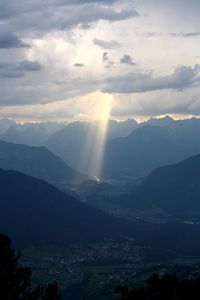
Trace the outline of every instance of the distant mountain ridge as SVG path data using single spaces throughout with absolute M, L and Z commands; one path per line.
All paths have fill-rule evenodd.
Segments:
M 154 168 L 174 163 L 191 156 L 200 153 L 200 143 L 199 139 L 200 125 L 200 119 L 195 118 L 183 120 L 174 120 L 168 116 L 161 118 L 152 118 L 145 122 L 139 124 L 135 121 L 131 119 L 123 122 L 109 121 L 108 132 L 102 164 L 102 171 L 101 178 L 108 180 L 127 181 L 139 177 L 145 176 L 151 172 Z M 26 123 L 22 125 L 17 124 L 8 128 L 1 137 L 6 140 L 16 143 L 22 143 L 30 145 L 43 145 L 55 154 L 61 158 L 72 168 L 88 174 L 91 172 L 90 161 L 92 154 L 84 155 L 92 147 L 93 143 L 88 142 L 91 136 L 95 136 L 96 122 L 85 123 L 87 122 L 73 122 L 67 125 L 56 123 L 42 123 L 36 124 Z
M 177 121 L 172 124 L 164 126 L 145 126 L 135 130 L 127 137 L 115 139 L 108 142 L 106 146 L 103 164 L 103 178 L 108 178 L 120 180 L 128 180 L 132 178 L 141 177 L 147 175 L 156 167 L 172 164 L 196 154 L 200 153 L 200 141 L 199 137 L 200 127 L 200 119 L 189 119 L 191 120 Z
M 11 120 L 4 119 L 0 120 L 0 139 L 8 142 L 25 144 L 31 146 L 42 146 L 50 136 L 54 134 L 61 129 L 67 125 L 63 123 L 52 122 L 34 123 L 28 123 L 20 124 L 16 123 Z
M 0 168 L 8 170 L 14 170 L 22 172 L 26 174 L 51 182 L 72 182 L 78 180 L 87 180 L 90 178 L 74 170 L 65 164 L 60 158 L 56 156 L 44 147 L 32 147 L 24 145 L 18 144 L 8 143 L 0 140 Z
M 10 120 L 2 119 L 0 122 L 0 139 L 8 142 L 24 144 L 31 146 L 44 146 L 46 147 L 55 154 L 59 156 L 69 165 L 74 168 L 86 173 L 89 171 L 84 166 L 89 165 L 86 163 L 81 166 L 81 160 L 86 159 L 83 155 L 84 149 L 87 148 L 87 142 L 91 135 L 95 135 L 95 131 L 97 126 L 97 122 L 73 122 L 69 124 L 52 122 L 18 124 Z M 128 119 L 128 120 L 119 122 L 111 119 L 108 124 L 107 136 L 106 140 L 109 140 L 120 137 L 125 137 L 138 128 L 151 124 L 155 125 L 164 126 L 175 121 L 169 117 L 158 119 L 154 119 L 152 118 L 145 122 L 139 124 L 133 119 Z
M 81 163 L 85 159 L 84 152 L 87 147 L 88 139 L 93 136 L 97 134 L 95 131 L 97 127 L 97 122 L 73 122 L 49 138 L 45 144 L 46 147 L 51 151 L 62 158 L 64 161 L 72 167 L 83 172 L 88 173 L 88 170 L 83 165 L 89 165 L 89 162 L 82 165 Z M 125 136 L 132 132 L 138 126 L 135 120 L 129 120 L 122 122 L 118 122 L 111 120 L 108 124 L 107 140 L 120 136 Z
M 16 124 L 13 120 L 5 118 L 1 118 L 0 121 L 0 135 L 2 134 L 8 129 L 12 126 L 14 126 Z

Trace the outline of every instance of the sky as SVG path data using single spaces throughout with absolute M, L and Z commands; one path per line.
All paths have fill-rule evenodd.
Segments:
M 199 17 L 200 5 L 200 0 L 95 0 L 0 0 L 0 117 L 7 117 L 22 121 L 53 121 L 86 120 L 91 119 L 96 107 L 110 95 L 112 98 L 111 117 L 120 120 L 135 117 L 139 119 L 152 116 L 159 116 L 168 114 L 176 116 L 200 115 L 200 21 Z

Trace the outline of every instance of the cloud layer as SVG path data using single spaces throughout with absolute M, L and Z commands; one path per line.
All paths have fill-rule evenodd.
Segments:
M 150 91 L 160 90 L 167 89 L 182 90 L 195 84 L 199 85 L 200 81 L 200 65 L 197 65 L 193 67 L 182 66 L 175 69 L 171 75 L 165 76 L 156 77 L 151 73 L 140 73 L 138 72 L 126 74 L 125 76 L 112 78 L 108 79 L 108 84 L 106 89 L 105 87 L 105 92 L 114 93 L 142 93 Z
M 0 35 L 0 103 L 1 107 L 0 116 L 7 113 L 13 116 L 18 110 L 18 117 L 28 114 L 30 106 L 34 111 L 29 116 L 36 118 L 42 106 L 49 108 L 45 110 L 46 116 L 39 114 L 46 119 L 61 115 L 55 107 L 55 102 L 62 110 L 62 118 L 65 113 L 67 118 L 85 118 L 88 110 L 83 108 L 90 104 L 90 94 L 98 91 L 102 91 L 101 98 L 107 92 L 113 94 L 113 115 L 124 117 L 136 114 L 149 115 L 168 113 L 194 113 L 199 110 L 200 102 L 198 95 L 200 91 L 199 81 L 200 63 L 200 47 L 199 16 L 200 2 L 196 0 L 189 1 L 185 0 L 126 0 L 122 1 L 112 0 L 35 0 L 25 1 L 1 0 L 0 5 L 0 20 L 1 24 Z M 81 105 L 76 104 L 80 101 Z

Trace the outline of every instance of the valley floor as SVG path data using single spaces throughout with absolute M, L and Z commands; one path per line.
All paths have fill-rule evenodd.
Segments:
M 118 285 L 128 284 L 132 287 L 137 287 L 143 285 L 144 281 L 153 273 L 162 274 L 174 272 L 183 277 L 194 276 L 192 277 L 200 276 L 200 257 L 180 256 L 173 252 L 165 251 L 158 249 L 151 249 L 147 247 L 142 247 L 136 244 L 134 240 L 128 239 L 121 241 L 117 241 L 113 239 L 108 239 L 101 243 L 73 244 L 66 246 L 62 246 L 48 245 L 28 248 L 23 250 L 23 264 L 31 266 L 33 273 L 33 282 L 36 284 L 40 283 L 44 284 L 56 280 L 59 284 L 63 292 L 63 298 L 74 300 L 79 299 L 84 296 L 87 299 L 116 299 L 113 290 Z

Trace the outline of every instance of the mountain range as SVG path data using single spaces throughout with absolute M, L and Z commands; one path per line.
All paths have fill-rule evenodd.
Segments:
M 157 119 L 152 118 L 145 122 L 139 124 L 133 120 L 128 120 L 123 122 L 109 121 L 108 132 L 102 164 L 102 171 L 101 178 L 113 181 L 126 181 L 147 175 L 155 168 L 175 163 L 194 155 L 200 153 L 200 142 L 199 138 L 200 120 L 196 118 L 176 121 L 168 117 Z M 15 143 L 33 144 L 37 145 L 42 144 L 53 153 L 61 158 L 71 168 L 82 172 L 89 173 L 90 159 L 92 155 L 85 156 L 84 154 L 87 149 L 88 143 L 88 137 L 95 133 L 96 123 L 94 122 L 89 123 L 83 122 L 73 122 L 69 124 L 49 123 L 26 123 L 22 125 L 18 124 L 13 125 L 8 128 L 9 124 L 13 124 L 13 120 L 1 120 L 0 125 L 4 124 L 4 135 L 0 134 L 3 139 L 7 139 Z M 39 177 L 42 178 L 46 180 L 46 177 Z M 24 171 L 23 169 L 18 171 Z M 27 174 L 34 175 L 32 173 Z
M 53 183 L 61 183 L 66 184 L 72 182 L 88 180 L 89 177 L 78 172 L 74 170 L 65 164 L 60 158 L 56 156 L 44 147 L 32 147 L 24 145 L 4 142 L 5 141 L 0 141 L 0 168 L 8 170 L 14 170 L 19 171 L 24 173 L 47 181 Z
M 168 124 L 164 126 L 144 126 L 133 131 L 129 136 L 112 140 L 107 143 L 105 150 L 103 165 L 102 177 L 105 178 L 117 180 L 127 180 L 147 175 L 155 168 L 175 163 L 194 155 L 200 153 L 200 141 L 199 137 L 200 127 L 200 120 L 193 118 L 193 119 L 181 121 L 177 121 L 172 124 Z
M 91 137 L 94 138 L 94 143 L 95 141 L 96 129 L 98 126 L 96 122 L 85 123 L 83 122 L 73 122 L 58 132 L 51 136 L 45 144 L 46 147 L 51 151 L 62 158 L 64 161 L 72 167 L 85 173 L 89 173 L 87 167 L 89 165 L 89 161 L 87 161 L 82 165 L 83 160 L 87 160 L 88 158 L 84 156 L 86 148 L 88 152 L 88 141 Z M 110 140 L 117 137 L 122 136 L 126 136 L 132 132 L 137 127 L 137 123 L 133 120 L 129 120 L 122 122 L 118 122 L 111 120 L 108 124 L 108 129 L 107 136 L 106 140 Z M 88 157 L 90 158 L 92 156 L 92 149 L 89 149 L 91 152 Z
M 56 155 L 60 156 L 65 162 L 73 168 L 86 173 L 88 172 L 87 165 L 89 165 L 89 160 L 82 165 L 81 161 L 88 159 L 84 156 L 84 152 L 88 145 L 88 140 L 92 136 L 96 135 L 97 122 L 73 122 L 69 124 L 52 122 L 36 123 L 28 123 L 20 124 L 8 119 L 2 119 L 0 122 L 0 139 L 9 142 L 20 144 L 25 144 L 31 146 L 45 146 Z M 145 122 L 139 124 L 134 119 L 118 122 L 111 119 L 108 124 L 106 141 L 121 137 L 126 137 L 138 128 L 150 125 L 157 126 L 164 126 L 176 122 L 169 117 L 164 117 L 166 118 L 156 119 L 152 118 Z
M 8 142 L 25 144 L 31 146 L 43 146 L 50 136 L 54 134 L 61 129 L 67 125 L 64 123 L 51 122 L 35 123 L 23 123 L 25 124 L 16 123 L 13 121 L 9 119 L 0 119 L 0 139 Z

